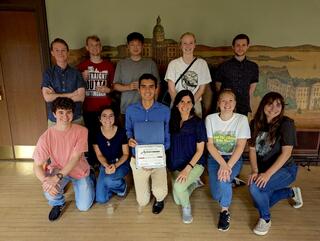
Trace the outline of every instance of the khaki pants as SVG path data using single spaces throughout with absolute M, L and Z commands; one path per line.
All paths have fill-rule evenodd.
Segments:
M 136 160 L 132 156 L 131 160 L 130 165 L 132 169 L 133 176 L 136 193 L 136 200 L 140 206 L 145 206 L 150 202 L 150 198 L 151 190 L 156 199 L 158 201 L 163 201 L 168 192 L 167 177 L 166 167 L 154 169 L 147 170 L 149 169 L 136 169 Z M 151 189 L 150 191 L 150 182 L 151 180 Z

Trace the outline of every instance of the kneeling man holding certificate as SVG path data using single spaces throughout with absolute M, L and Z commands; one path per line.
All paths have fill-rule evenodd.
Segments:
M 155 198 L 152 211 L 155 214 L 160 213 L 164 206 L 164 200 L 168 192 L 167 180 L 165 151 L 169 148 L 170 144 L 169 125 L 170 115 L 170 111 L 168 107 L 155 101 L 155 97 L 157 89 L 157 79 L 151 74 L 143 74 L 139 79 L 139 91 L 141 98 L 140 102 L 130 105 L 126 111 L 126 127 L 129 146 L 132 148 L 132 156 L 130 164 L 132 169 L 137 201 L 140 207 L 144 207 L 149 203 L 150 199 L 151 190 Z M 150 191 L 150 180 L 152 184 L 152 187 Z

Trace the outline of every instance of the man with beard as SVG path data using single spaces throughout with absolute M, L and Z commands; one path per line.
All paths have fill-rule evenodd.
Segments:
M 221 64 L 218 68 L 216 73 L 214 77 L 216 84 L 217 91 L 220 91 L 222 89 L 232 89 L 236 95 L 237 99 L 236 112 L 247 116 L 250 111 L 251 113 L 251 103 L 252 99 L 259 77 L 259 72 L 258 65 L 251 61 L 246 58 L 246 53 L 249 47 L 250 42 L 249 37 L 245 34 L 240 34 L 233 38 L 232 44 L 232 48 L 234 53 L 234 57 Z

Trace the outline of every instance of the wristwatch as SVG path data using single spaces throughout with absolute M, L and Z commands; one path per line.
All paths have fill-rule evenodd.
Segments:
M 62 180 L 64 176 L 63 175 L 63 174 L 59 172 L 59 173 L 56 174 L 56 176 L 60 179 L 58 180 Z

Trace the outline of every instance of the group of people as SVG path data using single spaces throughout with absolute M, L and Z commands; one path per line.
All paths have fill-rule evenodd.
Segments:
M 51 53 L 56 63 L 43 74 L 42 92 L 48 108 L 48 128 L 39 139 L 33 155 L 35 174 L 42 184 L 43 191 L 52 209 L 49 214 L 49 221 L 57 220 L 61 215 L 66 205 L 63 188 L 71 181 L 73 185 L 76 207 L 82 211 L 86 211 L 95 203 L 107 203 L 114 194 L 123 198 L 129 193 L 125 177 L 132 171 L 137 202 L 140 210 L 150 203 L 151 195 L 155 198 L 152 209 L 153 214 L 159 214 L 164 208 L 164 201 L 168 193 L 167 170 L 170 170 L 174 203 L 181 206 L 182 220 L 185 224 L 193 221 L 190 196 L 195 189 L 203 184 L 200 178 L 206 166 L 209 174 L 209 184 L 212 198 L 218 202 L 221 208 L 218 225 L 218 230 L 227 231 L 230 226 L 230 208 L 232 200 L 232 183 L 240 172 L 243 162 L 242 156 L 248 140 L 249 148 L 249 157 L 252 171 L 248 178 L 249 189 L 253 202 L 259 213 L 259 220 L 253 230 L 257 235 L 266 235 L 271 225 L 270 208 L 281 199 L 291 199 L 293 207 L 300 208 L 303 204 L 300 187 L 288 187 L 296 179 L 297 167 L 292 158 L 291 153 L 296 142 L 294 121 L 284 115 L 285 100 L 280 93 L 270 92 L 263 97 L 250 125 L 247 116 L 251 109 L 251 101 L 259 76 L 258 66 L 246 58 L 246 52 L 249 47 L 249 37 L 244 34 L 237 35 L 232 42 L 234 57 L 220 65 L 213 78 L 218 90 L 217 112 L 204 117 L 201 102 L 207 84 L 212 81 L 207 63 L 202 59 L 194 56 L 196 41 L 194 34 L 188 32 L 183 34 L 179 40 L 183 56 L 169 63 L 165 79 L 168 83 L 168 91 L 172 100 L 170 108 L 157 101 L 159 93 L 160 80 L 156 64 L 150 59 L 142 58 L 144 38 L 142 34 L 134 32 L 127 36 L 127 44 L 130 56 L 119 61 L 115 69 L 111 63 L 101 58 L 102 45 L 98 36 L 89 36 L 85 42 L 90 58 L 78 65 L 76 69 L 68 65 L 68 45 L 64 40 L 57 38 L 51 44 Z M 161 144 L 166 154 L 166 165 L 149 168 L 138 165 L 136 150 L 140 145 Z M 115 90 L 121 93 L 120 103 L 113 103 L 109 93 Z M 94 172 L 89 172 L 99 163 L 97 181 Z

